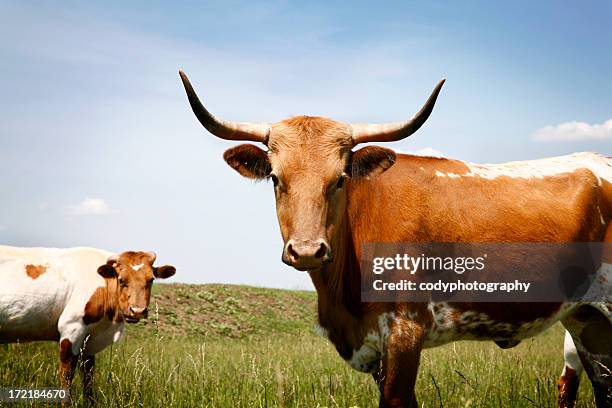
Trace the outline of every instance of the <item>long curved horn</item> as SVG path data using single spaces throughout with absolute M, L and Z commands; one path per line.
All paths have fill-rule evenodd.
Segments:
M 237 123 L 225 121 L 221 121 L 207 111 L 200 101 L 196 93 L 184 72 L 180 69 L 179 73 L 187 94 L 188 100 L 195 115 L 202 125 L 212 134 L 220 138 L 228 140 L 240 140 L 260 142 L 266 144 L 270 129 L 270 124 L 266 123 Z
M 439 93 L 446 79 L 442 79 L 436 86 L 426 102 L 419 112 L 411 119 L 405 122 L 401 122 L 382 124 L 353 124 L 351 125 L 353 143 L 355 144 L 370 142 L 388 142 L 401 140 L 409 136 L 418 130 L 428 118 L 432 111 Z

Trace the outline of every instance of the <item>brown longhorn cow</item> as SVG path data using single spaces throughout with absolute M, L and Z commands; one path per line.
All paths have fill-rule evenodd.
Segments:
M 414 389 L 422 349 L 461 339 L 493 340 L 503 347 L 511 346 L 561 321 L 570 333 L 594 389 L 598 407 L 610 406 L 612 376 L 606 376 L 604 370 L 612 368 L 612 316 L 610 303 L 539 303 L 536 308 L 529 304 L 402 302 L 362 302 L 360 296 L 360 253 L 363 243 L 395 242 L 612 242 L 612 160 L 590 152 L 549 159 L 493 165 L 479 165 L 455 160 L 398 154 L 387 148 L 372 146 L 353 151 L 358 144 L 370 142 L 391 142 L 407 138 L 422 126 L 431 113 L 444 81 L 439 82 L 421 110 L 409 121 L 387 124 L 347 124 L 321 117 L 297 116 L 275 123 L 237 123 L 222 121 L 210 114 L 201 103 L 185 74 L 180 74 L 195 116 L 209 132 L 222 139 L 259 142 L 267 147 L 267 151 L 251 144 L 240 145 L 225 151 L 224 160 L 243 176 L 254 179 L 269 179 L 273 182 L 277 214 L 284 245 L 281 260 L 297 269 L 309 273 L 318 294 L 318 317 L 320 325 L 341 356 L 355 369 L 371 373 L 380 386 L 380 407 L 417 407 Z M 503 338 L 495 329 L 500 323 L 505 327 Z M 607 259 L 606 272 L 609 277 L 612 260 Z

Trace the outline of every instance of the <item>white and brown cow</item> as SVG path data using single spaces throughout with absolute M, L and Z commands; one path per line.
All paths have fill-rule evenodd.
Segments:
M 439 83 L 421 110 L 409 121 L 385 124 L 348 124 L 321 117 L 298 116 L 275 123 L 238 123 L 219 120 L 206 110 L 183 72 L 181 76 L 191 106 L 197 118 L 210 133 L 227 140 L 247 140 L 262 143 L 268 150 L 249 144 L 233 147 L 224 153 L 225 161 L 243 176 L 254 179 L 270 179 L 274 185 L 277 215 L 284 244 L 281 260 L 299 270 L 308 271 L 318 294 L 318 316 L 320 324 L 339 353 L 353 368 L 372 373 L 381 390 L 380 407 L 417 406 L 414 388 L 422 349 L 464 339 L 496 341 L 501 347 L 509 347 L 561 321 L 571 334 L 584 368 L 592 383 L 598 407 L 612 407 L 612 378 L 609 371 L 612 366 L 612 310 L 609 303 L 418 303 L 403 302 L 389 303 L 361 302 L 360 264 L 362 245 L 366 243 L 405 242 L 612 242 L 612 160 L 590 152 L 549 159 L 493 165 L 480 165 L 455 160 L 398 154 L 390 149 L 374 146 L 353 150 L 359 144 L 371 142 L 391 142 L 407 138 L 421 127 L 432 111 L 443 82 Z M 612 260 L 607 258 L 596 280 L 606 294 L 610 294 L 612 278 Z
M 575 406 L 581 375 L 584 370 L 575 345 L 573 341 L 570 333 L 566 330 L 564 341 L 564 367 L 558 383 L 558 397 L 559 407 L 564 408 L 572 408 Z
M 166 278 L 175 274 L 175 267 L 167 265 L 157 267 L 153 266 L 156 256 L 153 252 L 126 252 L 116 255 L 106 251 L 90 248 L 51 249 L 47 248 L 23 248 L 0 246 L 0 343 L 39 341 L 58 341 L 60 346 L 60 382 L 64 388 L 69 389 L 79 357 L 83 356 L 82 366 L 85 397 L 91 401 L 93 397 L 93 376 L 96 354 L 111 344 L 118 341 L 123 333 L 125 322 L 134 323 L 146 317 L 153 282 L 155 278 Z

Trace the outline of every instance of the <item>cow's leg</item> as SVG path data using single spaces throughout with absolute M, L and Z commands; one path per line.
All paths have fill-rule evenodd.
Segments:
M 580 306 L 575 312 L 563 320 L 563 324 L 570 333 L 583 366 L 593 386 L 597 407 L 612 407 L 612 341 L 612 316 L 610 312 L 610 306 L 605 304 L 594 304 Z
M 389 403 L 384 399 L 383 392 L 381 387 L 379 387 L 381 394 L 379 401 L 379 408 L 394 407 L 404 407 L 417 408 L 419 407 L 418 403 L 416 399 L 416 396 L 413 392 L 412 399 L 408 405 L 393 405 Z
M 93 386 L 95 366 L 95 355 L 84 355 L 81 367 L 82 376 L 83 380 L 83 386 L 84 396 L 86 400 L 89 404 L 93 404 L 94 400 Z
M 74 375 L 74 371 L 78 361 L 78 354 L 73 353 L 73 344 L 69 339 L 65 338 L 60 341 L 60 381 L 61 387 L 69 391 L 71 388 L 72 380 Z
M 379 407 L 407 408 L 418 407 L 414 389 L 416 381 L 421 351 L 424 338 L 424 330 L 423 326 L 413 321 L 403 320 L 394 322 L 387 341 L 386 349 L 381 362 L 380 372 L 376 375 L 381 393 Z
M 558 408 L 573 408 L 575 405 L 580 379 L 583 369 L 579 356 L 573 341 L 569 332 L 565 331 L 564 348 L 564 367 L 558 383 Z
M 82 322 L 81 316 L 70 312 L 68 308 L 60 317 L 58 324 L 58 330 L 60 334 L 60 383 L 63 388 L 70 392 L 75 369 L 77 364 L 83 342 L 87 332 L 87 328 Z

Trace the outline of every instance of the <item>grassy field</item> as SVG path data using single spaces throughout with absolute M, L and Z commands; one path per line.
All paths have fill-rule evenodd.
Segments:
M 313 334 L 316 295 L 312 293 L 225 285 L 161 285 L 155 285 L 149 320 L 128 327 L 127 334 L 119 344 L 97 355 L 96 391 L 100 407 L 181 407 L 185 406 L 222 407 L 377 407 L 378 392 L 370 376 L 354 371 L 339 357 L 331 344 Z M 556 382 L 562 366 L 562 327 L 556 326 L 540 336 L 509 350 L 501 350 L 492 343 L 462 342 L 424 351 L 417 386 L 417 396 L 423 407 L 553 407 L 556 399 Z M 54 343 L 0 345 L 0 386 L 53 386 L 57 384 L 58 348 Z M 587 378 L 582 379 L 578 407 L 595 407 Z M 82 404 L 80 374 L 76 375 L 74 392 L 78 405 Z

